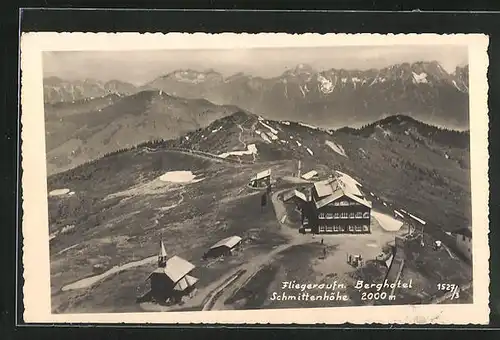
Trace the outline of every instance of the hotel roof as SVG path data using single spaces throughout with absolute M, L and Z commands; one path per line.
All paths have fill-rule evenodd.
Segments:
M 334 179 L 328 179 L 330 180 L 325 180 L 317 182 L 314 183 L 314 187 L 317 193 L 320 198 L 325 196 L 332 195 L 338 188 L 338 182 Z
M 353 190 L 352 186 L 346 184 L 337 180 L 329 180 L 315 183 L 316 190 L 321 199 L 315 203 L 318 209 L 344 196 L 346 196 L 362 205 L 372 208 L 372 204 L 364 198 L 361 192 L 356 188 L 356 190 Z M 317 187 L 316 185 L 316 184 L 320 183 Z

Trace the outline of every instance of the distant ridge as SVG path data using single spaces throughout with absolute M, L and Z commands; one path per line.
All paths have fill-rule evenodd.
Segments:
M 392 114 L 405 114 L 427 123 L 465 131 L 469 124 L 468 101 L 468 65 L 458 67 L 450 74 L 436 61 L 422 62 L 402 63 L 379 69 L 360 70 L 332 69 L 318 71 L 306 64 L 300 64 L 283 72 L 281 76 L 269 78 L 255 77 L 241 72 L 225 78 L 215 70 L 198 71 L 191 69 L 176 70 L 161 76 L 142 86 L 116 81 L 104 83 L 90 80 L 70 82 L 55 77 L 45 78 L 44 83 L 45 102 L 72 101 L 87 97 L 98 97 L 113 93 L 124 95 L 129 95 L 142 90 L 157 89 L 176 96 L 193 99 L 203 98 L 220 105 L 231 104 L 276 120 L 288 119 L 305 122 L 325 128 L 339 128 L 345 126 L 359 127 Z

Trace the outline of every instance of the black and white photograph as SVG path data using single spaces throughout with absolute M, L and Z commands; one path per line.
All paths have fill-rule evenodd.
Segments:
M 45 250 L 27 250 L 25 258 L 35 261 L 33 273 L 49 270 L 29 286 L 48 297 L 47 313 L 61 319 L 66 315 L 114 314 L 155 315 L 163 315 L 163 323 L 184 312 L 276 312 L 301 309 L 318 313 L 335 310 L 339 323 L 347 321 L 341 315 L 364 313 L 367 322 L 381 321 L 383 308 L 410 306 L 435 308 L 430 314 L 423 309 L 413 322 L 433 323 L 440 316 L 476 319 L 465 311 L 487 310 L 488 244 L 487 180 L 480 177 L 487 172 L 487 143 L 487 109 L 479 86 L 472 79 L 486 80 L 486 65 L 472 66 L 470 39 L 459 43 L 448 37 L 414 40 L 367 37 L 360 43 L 341 43 L 338 37 L 329 44 L 294 45 L 292 41 L 312 41 L 284 34 L 286 39 L 277 46 L 248 44 L 254 37 L 224 39 L 201 35 L 204 45 L 175 48 L 175 44 L 114 48 L 100 44 L 39 51 L 36 95 L 23 91 L 23 99 L 44 108 L 35 122 L 44 133 L 32 142 L 44 164 L 29 163 L 40 182 L 44 201 L 36 209 L 41 217 L 32 227 L 40 238 L 31 240 Z M 404 319 L 405 308 L 386 315 L 386 323 Z M 304 310 L 289 320 L 300 323 Z M 480 106 L 473 106 L 473 95 L 479 96 Z M 245 314 L 238 313 L 238 321 L 245 322 Z

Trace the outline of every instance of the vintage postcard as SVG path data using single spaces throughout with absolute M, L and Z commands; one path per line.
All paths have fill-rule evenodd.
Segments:
M 249 34 L 23 33 L 21 40 L 22 153 L 24 318 L 26 322 L 96 323 L 117 322 L 133 323 L 344 324 L 487 324 L 489 315 L 488 178 L 487 36 L 475 34 L 442 35 L 434 34 L 389 35 L 371 34 Z

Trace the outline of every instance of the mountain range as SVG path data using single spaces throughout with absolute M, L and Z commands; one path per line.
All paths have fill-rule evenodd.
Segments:
M 306 280 L 310 275 L 332 279 L 328 270 L 311 271 L 319 256 L 294 242 L 306 238 L 299 235 L 289 240 L 283 222 L 300 217 L 275 204 L 282 192 L 311 184 L 298 178 L 313 169 L 324 179 L 336 170 L 351 175 L 376 211 L 391 216 L 403 208 L 424 221 L 428 255 L 406 265 L 405 274 L 424 284 L 416 287 L 435 287 L 434 281 L 468 276 L 468 271 L 448 260 L 448 253 L 432 249 L 433 240 L 444 240 L 445 233 L 463 228 L 471 223 L 470 136 L 468 125 L 468 67 L 458 68 L 450 75 L 436 61 L 410 64 L 401 64 L 378 70 L 332 70 L 318 72 L 308 65 L 301 64 L 277 77 L 265 79 L 240 73 L 227 78 L 215 71 L 179 70 L 160 77 L 143 86 L 117 82 L 104 83 L 91 80 L 71 82 L 55 78 L 45 79 L 45 122 L 51 268 L 51 304 L 53 312 L 131 312 L 142 311 L 136 300 L 145 278 L 153 271 L 154 264 L 135 267 L 80 290 L 63 290 L 68 285 L 78 283 L 106 269 L 148 258 L 156 253 L 158 240 L 165 240 L 168 252 L 194 262 L 197 268 L 200 303 L 204 307 L 203 296 L 217 296 L 220 285 L 229 282 L 223 275 L 243 263 L 241 290 L 264 298 L 273 283 L 252 285 L 252 277 L 266 283 L 268 276 L 278 284 L 284 279 Z M 245 250 L 230 260 L 207 264 L 199 259 L 212 244 L 232 235 L 240 235 L 245 241 Z M 254 175 L 270 168 L 274 186 L 268 208 L 263 208 L 261 195 L 247 184 Z M 278 274 L 269 274 L 261 264 L 271 261 L 283 270 Z M 289 268 L 271 257 L 290 258 L 295 266 Z M 289 256 L 275 249 L 285 246 Z M 266 280 L 260 278 L 261 269 L 266 275 Z
M 134 146 L 142 142 L 150 140 L 175 138 L 189 132 L 208 125 L 218 118 L 225 117 L 239 109 L 231 106 L 219 106 L 202 99 L 187 99 L 171 96 L 161 91 L 154 91 L 143 91 L 124 97 L 117 94 L 111 94 L 104 97 L 88 98 L 68 103 L 45 104 L 46 147 L 47 157 L 47 169 L 49 174 L 66 170 L 86 162 L 100 157 L 107 153 Z
M 88 98 L 92 99 L 96 97 L 103 97 L 110 94 L 129 95 L 137 92 L 137 87 L 134 85 L 129 83 L 116 80 L 112 80 L 104 82 L 93 79 L 77 80 L 70 81 L 62 79 L 58 77 L 46 77 L 43 82 L 44 90 L 44 102 L 53 104 L 60 102 L 70 102 L 77 101 Z
M 339 128 L 345 126 L 358 127 L 394 114 L 404 114 L 427 123 L 455 129 L 467 129 L 469 123 L 468 100 L 468 66 L 458 67 L 453 73 L 448 73 L 437 61 L 396 64 L 382 69 L 356 70 L 334 69 L 319 71 L 306 64 L 300 64 L 277 77 L 265 78 L 239 73 L 226 77 L 215 71 L 177 70 L 161 76 L 141 86 L 115 81 L 104 83 L 89 80 L 74 82 L 69 82 L 53 77 L 44 79 L 45 102 L 50 103 L 94 97 L 105 96 L 110 94 L 127 95 L 145 90 L 160 90 L 174 96 L 192 99 L 203 98 L 219 105 L 231 104 L 271 119 L 299 121 L 324 128 Z

